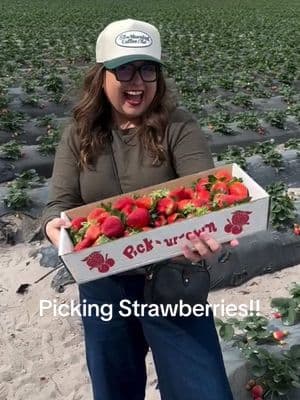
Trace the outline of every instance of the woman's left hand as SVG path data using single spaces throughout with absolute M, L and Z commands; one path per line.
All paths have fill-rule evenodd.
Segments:
M 198 238 L 196 235 L 190 236 L 189 239 L 193 248 L 193 251 L 189 245 L 182 246 L 183 256 L 193 263 L 197 263 L 204 259 L 208 260 L 215 254 L 220 252 L 222 248 L 222 245 L 205 232 L 202 232 Z M 240 243 L 235 239 L 230 242 L 230 247 L 235 247 Z M 183 257 L 181 256 L 173 258 L 174 262 L 175 261 Z

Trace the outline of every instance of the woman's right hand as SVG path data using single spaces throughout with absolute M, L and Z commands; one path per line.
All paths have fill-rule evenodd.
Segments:
M 49 221 L 46 225 L 45 230 L 48 237 L 54 246 L 58 248 L 59 246 L 60 229 L 61 227 L 68 228 L 70 225 L 70 223 L 61 218 L 57 217 Z

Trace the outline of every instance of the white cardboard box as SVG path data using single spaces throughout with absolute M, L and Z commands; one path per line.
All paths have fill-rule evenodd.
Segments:
M 83 283 L 143 266 L 182 254 L 181 247 L 184 243 L 189 243 L 188 239 L 191 233 L 198 235 L 204 230 L 221 243 L 267 229 L 269 216 L 269 194 L 236 164 L 229 164 L 173 180 L 132 192 L 126 194 L 132 195 L 136 193 L 145 194 L 157 189 L 168 188 L 172 189 L 182 185 L 189 185 L 197 179 L 224 169 L 231 171 L 232 175 L 243 179 L 251 197 L 251 201 L 212 212 L 200 217 L 196 217 L 133 235 L 79 251 L 73 253 L 73 245 L 66 229 L 62 228 L 60 238 L 59 255 L 78 284 Z M 61 214 L 63 219 L 70 219 L 80 216 L 87 216 L 90 211 L 101 203 L 109 202 L 125 195 L 124 194 L 65 211 Z M 226 225 L 232 224 L 232 217 L 237 212 L 246 216 L 247 222 L 241 225 L 240 233 L 227 233 L 224 229 Z M 91 266 L 87 258 L 95 257 L 97 261 L 97 266 Z

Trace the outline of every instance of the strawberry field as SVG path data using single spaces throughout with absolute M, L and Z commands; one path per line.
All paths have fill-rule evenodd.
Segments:
M 39 218 L 47 200 L 49 179 L 51 175 L 55 152 L 63 129 L 71 115 L 85 71 L 94 63 L 96 39 L 99 33 L 107 24 L 116 19 L 133 18 L 145 20 L 156 25 L 161 33 L 166 75 L 175 79 L 181 105 L 194 113 L 211 146 L 216 166 L 236 162 L 271 195 L 270 229 L 241 238 L 239 247 L 222 252 L 210 266 L 211 289 L 238 286 L 252 278 L 300 263 L 300 0 L 178 0 L 168 1 L 64 0 L 0 0 L 0 243 L 33 242 L 42 239 Z M 219 320 L 221 338 L 233 341 L 251 363 L 251 379 L 246 387 L 250 392 L 240 389 L 243 379 L 237 378 L 238 399 L 262 398 L 269 399 L 299 398 L 299 392 L 290 395 L 290 388 L 299 386 L 299 346 L 291 347 L 280 359 L 257 346 L 263 343 L 281 343 L 286 335 L 282 330 L 267 331 L 265 318 L 253 316 L 241 322 L 232 319 L 225 323 Z M 300 322 L 299 308 L 300 290 L 297 284 L 288 299 L 274 299 L 272 306 L 278 309 L 276 318 L 282 318 L 283 325 L 292 325 Z M 38 242 L 39 249 L 45 258 L 40 264 L 55 269 L 60 268 L 52 282 L 52 287 L 62 292 L 65 286 L 74 282 L 73 278 L 59 262 L 56 250 L 52 246 L 44 247 Z M 73 242 L 78 245 L 78 233 L 92 216 L 88 216 L 72 226 L 70 232 Z M 113 260 L 100 257 L 100 268 L 110 268 Z M 236 220 L 228 221 L 228 230 L 237 229 Z M 291 334 L 291 344 L 299 344 L 298 337 Z

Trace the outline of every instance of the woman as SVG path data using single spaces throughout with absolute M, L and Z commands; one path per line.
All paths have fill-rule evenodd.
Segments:
M 148 23 L 128 19 L 111 23 L 99 35 L 96 47 L 96 64 L 86 76 L 82 98 L 73 111 L 73 125 L 65 131 L 56 154 L 49 200 L 44 213 L 44 230 L 50 241 L 57 247 L 60 227 L 65 224 L 59 217 L 60 211 L 193 173 L 213 167 L 213 160 L 205 139 L 192 116 L 187 112 L 176 107 L 162 73 L 160 36 L 156 28 Z M 233 400 L 226 376 L 218 339 L 211 314 L 207 317 L 122 317 L 115 311 L 112 321 L 105 322 L 95 317 L 83 317 L 87 360 L 95 400 L 143 400 L 145 395 L 146 374 L 145 357 L 150 345 L 158 376 L 160 393 L 163 400 Z M 89 304 L 112 304 L 117 311 L 121 299 L 142 302 L 145 277 L 142 268 L 129 272 L 79 285 L 80 300 L 86 299 Z M 213 253 L 219 251 L 221 245 L 204 233 L 200 239 L 191 238 L 195 251 L 184 247 L 182 259 L 192 263 L 207 258 Z

